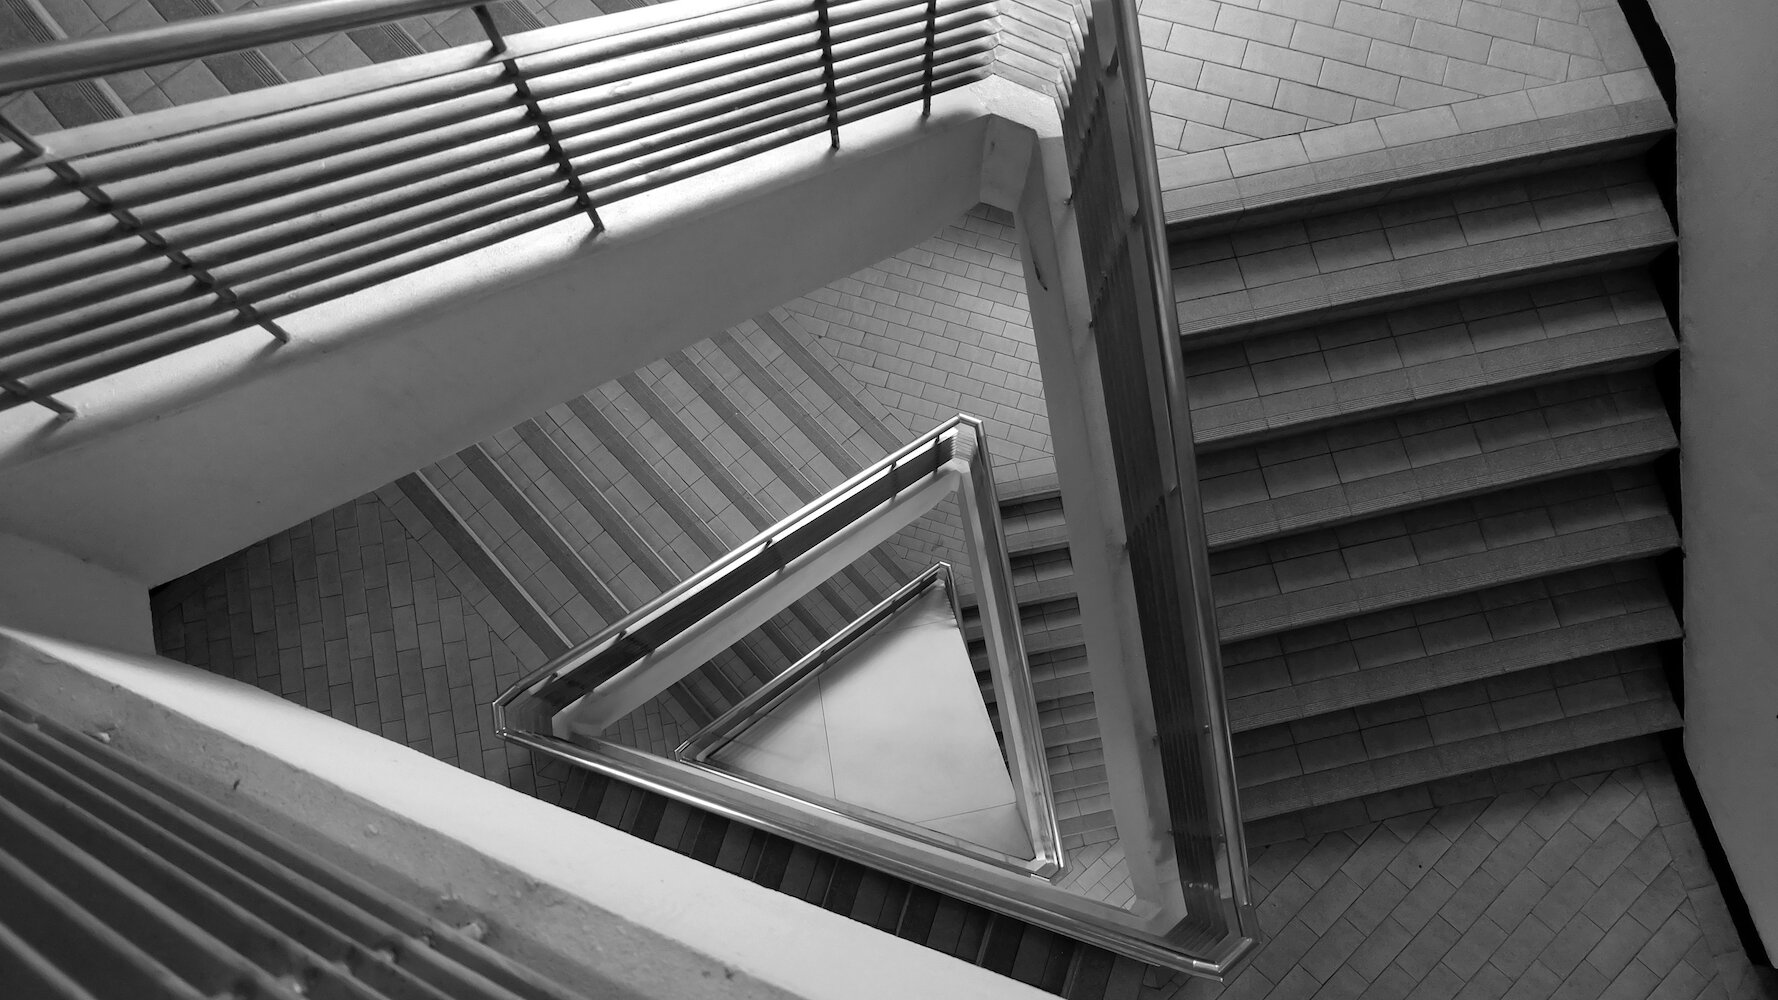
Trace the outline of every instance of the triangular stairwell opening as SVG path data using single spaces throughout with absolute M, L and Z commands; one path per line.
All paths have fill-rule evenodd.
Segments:
M 930 838 L 1025 860 L 1035 858 L 1033 843 L 969 657 L 948 565 L 938 564 L 783 676 L 698 733 L 681 750 L 681 755 L 746 779 L 890 826 L 904 826 Z

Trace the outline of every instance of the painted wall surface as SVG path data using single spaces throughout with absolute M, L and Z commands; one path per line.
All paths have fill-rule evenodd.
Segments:
M 1653 8 L 1674 54 L 1677 71 L 1678 172 L 1683 410 L 1681 431 L 1685 553 L 1685 742 L 1691 767 L 1768 951 L 1778 953 L 1778 714 L 1778 99 L 1778 5 L 1768 0 L 1653 0 Z
M 99 649 L 0 630 L 0 690 L 81 731 L 104 731 L 115 748 L 201 790 L 421 907 L 467 908 L 486 923 L 503 953 L 590 996 L 684 1000 L 902 1000 L 906 998 L 1041 998 L 1048 994 L 715 869 L 238 682 L 167 660 L 113 654 Z
M 64 637 L 76 637 L 91 643 L 131 653 L 152 653 L 154 649 L 148 585 L 95 564 L 0 531 L 0 625 Z
M 593 238 L 590 223 L 574 219 L 287 318 L 288 346 L 244 332 L 66 394 L 81 415 L 59 426 L 31 407 L 0 414 L 0 527 L 152 583 L 162 582 L 362 493 L 565 399 L 918 242 L 977 204 L 987 118 L 979 101 L 966 90 L 945 94 L 925 120 L 916 105 L 847 126 L 839 152 L 819 136 L 604 209 L 607 231 Z

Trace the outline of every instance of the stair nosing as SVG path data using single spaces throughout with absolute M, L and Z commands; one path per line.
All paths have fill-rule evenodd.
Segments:
M 547 656 L 554 657 L 572 646 L 567 637 L 480 537 L 462 519 L 460 515 L 421 471 L 399 478 L 396 485 L 421 514 L 467 564 L 471 557 L 487 560 L 487 569 L 498 575 L 499 581 L 492 585 L 483 576 L 483 571 L 472 565 L 468 568 L 483 584 L 521 631 Z M 518 609 L 511 608 L 500 595 L 501 585 L 511 590 L 513 597 L 521 604 Z M 433 505 L 450 521 L 448 527 L 442 527 L 426 508 Z M 473 552 L 464 552 L 446 531 L 461 534 L 463 542 L 473 547 Z
M 1588 461 L 1572 464 L 1542 463 L 1530 469 L 1471 477 L 1453 489 L 1422 487 L 1355 505 L 1346 503 L 1338 516 L 1326 516 L 1330 508 L 1273 522 L 1266 529 L 1240 532 L 1228 530 L 1208 534 L 1208 545 L 1214 553 L 1269 539 L 1336 526 L 1360 520 L 1496 491 L 1531 485 L 1571 475 L 1602 471 L 1645 462 L 1678 449 L 1679 442 L 1669 423 L 1661 440 L 1631 443 L 1618 450 L 1597 449 Z M 1577 433 L 1573 437 L 1626 425 L 1619 424 Z
M 1400 754 L 1368 759 L 1319 772 L 1238 788 L 1244 819 L 1262 819 L 1352 799 L 1573 750 L 1678 728 L 1684 723 L 1671 699 L 1656 698 L 1624 704 L 1600 711 L 1583 713 L 1472 739 L 1439 744 Z M 1485 742 L 1504 744 L 1496 762 L 1452 772 L 1440 771 L 1436 760 L 1446 750 Z M 1396 760 L 1393 777 L 1379 778 L 1356 792 L 1336 776 L 1341 772 L 1358 773 L 1382 761 Z M 1571 734 L 1554 749 L 1538 745 L 1538 735 L 1570 729 L 1576 724 L 1611 727 L 1612 734 L 1599 739 L 1596 733 Z M 1421 773 L 1404 775 L 1400 771 L 1408 762 L 1401 758 L 1420 758 L 1428 761 Z M 1289 800 L 1277 801 L 1286 795 L 1285 785 L 1297 786 L 1301 790 Z
M 1649 98 L 1610 106 L 1615 111 L 1631 110 L 1630 120 L 1589 132 L 1578 132 L 1571 127 L 1575 120 L 1597 115 L 1602 109 L 1588 109 L 1550 118 L 1432 140 L 1426 143 L 1474 143 L 1477 136 L 1537 124 L 1557 134 L 1552 138 L 1494 148 L 1414 166 L 1392 166 L 1384 170 L 1314 182 L 1312 192 L 1301 186 L 1166 212 L 1165 222 L 1169 235 L 1190 226 L 1190 236 L 1215 235 L 1321 213 L 1313 208 L 1342 196 L 1371 196 L 1378 202 L 1394 199 L 1405 186 L 1417 197 L 1424 185 L 1436 192 L 1496 177 L 1478 178 L 1477 174 L 1508 171 L 1507 176 L 1517 176 L 1516 167 L 1528 173 L 1542 172 L 1553 158 L 1573 166 L 1632 158 L 1674 131 L 1674 122 L 1662 98 Z M 1654 125 L 1634 120 L 1637 111 L 1660 113 Z M 1261 220 L 1249 218 L 1263 212 Z M 1309 209 L 1299 216 L 1295 209 Z M 1189 190 L 1190 185 L 1171 190 Z
M 1662 606 L 1471 646 L 1282 688 L 1228 699 L 1231 730 L 1244 732 L 1401 697 L 1428 692 L 1519 671 L 1679 638 L 1683 634 L 1672 608 Z M 1301 692 L 1340 687 L 1362 678 L 1363 696 L 1326 696 L 1319 702 L 1298 697 Z M 1263 711 L 1245 711 L 1243 704 L 1269 695 L 1290 696 L 1292 704 Z M 1581 637 L 1545 655 L 1533 647 L 1544 645 L 1556 634 Z
M 1272 618 L 1253 617 L 1232 626 L 1224 621 L 1225 611 L 1280 601 L 1284 597 L 1326 589 L 1349 589 L 1358 580 L 1347 580 L 1230 605 L 1217 610 L 1219 641 L 1225 645 L 1294 629 L 1548 575 L 1654 555 L 1676 548 L 1680 542 L 1670 513 L 1664 512 L 1656 516 L 1644 517 L 1400 569 L 1358 578 L 1365 581 L 1415 577 L 1436 566 L 1440 576 L 1461 575 L 1463 584 L 1450 588 L 1433 583 L 1388 591 L 1375 597 L 1346 599 L 1333 604 L 1323 602 L 1293 614 Z M 1629 537 L 1632 527 L 1650 523 L 1657 535 L 1644 539 Z M 1572 542 L 1583 539 L 1606 539 L 1573 553 Z M 1532 549 L 1547 550 L 1526 558 L 1522 553 Z
M 1255 444 L 1305 432 L 1397 414 L 1597 374 L 1643 367 L 1680 349 L 1670 321 L 1660 318 L 1600 328 L 1589 335 L 1607 331 L 1631 331 L 1656 334 L 1645 339 L 1618 343 L 1561 358 L 1562 367 L 1519 365 L 1469 376 L 1412 386 L 1405 398 L 1390 393 L 1367 397 L 1363 406 L 1321 415 L 1289 419 L 1260 428 L 1234 431 L 1221 430 L 1193 434 L 1195 448 L 1202 453 Z
M 1578 247 L 1521 254 L 1505 261 L 1491 260 L 1366 286 L 1364 290 L 1325 293 L 1312 299 L 1252 309 L 1211 320 L 1188 322 L 1180 316 L 1180 332 L 1186 352 L 1247 339 L 1292 331 L 1320 322 L 1333 322 L 1412 306 L 1418 303 L 1486 293 L 1490 290 L 1636 266 L 1676 243 L 1677 238 L 1665 212 L 1650 211 L 1601 221 L 1629 224 L 1637 220 L 1656 220 L 1664 227 L 1656 233 L 1631 232 Z M 1424 262 L 1444 255 L 1477 250 L 1495 244 L 1478 244 L 1425 254 L 1408 260 Z M 1498 244 L 1529 241 L 1562 229 L 1493 241 Z M 1195 299 L 1177 300 L 1175 310 L 1182 313 Z

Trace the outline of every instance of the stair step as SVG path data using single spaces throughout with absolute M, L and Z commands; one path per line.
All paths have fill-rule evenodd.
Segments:
M 1036 516 L 1015 518 L 1003 517 L 1003 532 L 1009 557 L 1015 559 L 1023 556 L 1034 555 L 1066 548 L 1069 541 L 1067 526 L 1062 519 L 1059 503 L 1055 506 L 1052 517 L 1048 511 L 1042 518 Z
M 1059 502 L 1060 495 L 1059 480 L 1055 473 L 1017 478 L 996 476 L 995 490 L 1001 509 L 1052 500 Z
M 1483 296 L 1455 297 L 1449 301 L 1186 354 L 1195 441 L 1201 447 L 1226 447 L 1357 419 L 1368 419 L 1440 400 L 1450 401 L 1599 371 L 1641 366 L 1678 348 L 1660 299 L 1646 273 L 1618 272 L 1528 286 Z
M 677 398 L 689 426 L 699 427 L 709 446 L 704 455 L 694 455 L 713 484 L 756 531 L 768 527 L 786 514 L 816 498 L 829 485 L 810 482 L 778 448 L 779 428 L 758 426 L 766 417 L 764 405 L 768 400 L 714 343 L 707 341 L 664 359 L 675 377 L 660 384 L 676 390 L 682 383 L 685 392 Z M 862 593 L 886 593 L 888 583 L 907 579 L 907 574 L 881 546 L 872 555 L 869 577 L 879 582 L 874 588 L 855 567 L 845 571 Z M 751 491 L 743 480 L 744 476 L 758 485 Z
M 544 658 L 551 658 L 566 650 L 567 642 L 555 625 L 480 538 L 461 519 L 422 475 L 413 472 L 394 483 L 401 497 L 383 496 L 392 510 L 405 501 L 432 532 L 426 535 L 409 520 L 408 529 L 415 538 L 428 540 L 435 535 L 484 587 L 494 606 L 477 602 L 477 608 L 489 622 L 491 630 L 523 657 L 527 645 Z M 442 563 L 444 554 L 432 551 L 433 558 Z M 175 605 L 179 601 L 164 597 Z
M 607 585 L 582 556 L 587 550 L 570 543 L 561 529 L 574 530 L 557 509 L 555 518 L 547 517 L 500 463 L 488 455 L 483 445 L 473 445 L 434 466 L 430 473 L 450 482 L 450 488 L 434 480 L 445 500 L 470 529 L 477 533 L 527 595 L 546 612 L 568 642 L 581 641 L 624 616 L 632 605 L 655 595 L 648 593 L 631 596 L 628 604 Z M 662 590 L 676 580 L 671 571 L 642 539 L 623 535 L 628 523 L 603 501 L 603 496 L 571 467 L 550 466 L 530 447 L 533 440 L 548 451 L 550 445 L 533 423 L 525 422 L 526 433 L 515 433 L 504 458 L 513 465 L 533 461 L 552 474 L 561 471 L 569 481 L 556 481 L 579 503 L 600 510 L 599 525 L 612 531 L 650 569 L 649 582 Z M 689 678 L 670 686 L 665 701 L 680 717 L 682 724 L 702 727 L 727 708 L 708 685 L 702 690 Z M 520 474 L 545 503 L 551 502 L 540 486 L 543 472 L 520 470 Z M 483 502 L 469 515 L 458 505 L 471 506 L 476 498 Z M 503 519 L 510 530 L 500 530 Z
M 1676 236 L 1656 189 L 1638 163 L 1622 162 L 1594 168 L 1517 179 L 1454 193 L 1441 194 L 1179 245 L 1174 251 L 1174 282 L 1181 331 L 1188 350 L 1485 290 L 1641 264 L 1673 244 Z
M 1578 472 L 1644 461 L 1676 448 L 1678 443 L 1661 396 L 1648 372 L 1636 372 L 1548 385 L 1298 435 L 1261 444 L 1226 449 L 1201 457 L 1198 468 L 1206 528 L 1212 548 L 1226 548 L 1269 536 L 1296 532 Z
M 1236 768 L 1244 817 L 1259 819 L 1580 748 L 1677 728 L 1682 722 L 1668 692 L 1660 659 L 1647 647 L 1518 672 L 1478 682 L 1243 733 L 1236 739 Z
M 1042 604 L 1021 605 L 1022 637 L 1027 654 L 1048 653 L 1080 647 L 1083 643 L 1077 600 L 1071 595 L 1065 598 Z M 983 635 L 979 622 L 965 624 L 964 634 L 972 655 L 983 654 Z
M 1650 470 L 1638 468 L 1589 474 L 1458 500 L 1216 553 L 1210 556 L 1220 636 L 1226 643 L 1559 572 L 1657 554 L 1677 546 L 1677 531 Z
M 721 556 L 749 535 L 720 535 L 707 525 L 698 533 L 699 518 L 666 477 L 670 472 L 677 479 L 675 458 L 702 470 L 716 463 L 698 454 L 674 450 L 677 444 L 695 444 L 671 408 L 657 400 L 650 389 L 637 383 L 635 393 L 627 392 L 622 385 L 598 390 L 606 405 L 603 409 L 591 395 L 578 397 L 551 413 L 563 439 L 562 449 L 590 482 L 604 477 L 611 485 L 605 492 L 623 494 L 619 484 L 632 480 L 637 495 L 631 509 L 649 510 L 649 504 L 673 518 L 666 528 L 704 537 L 697 550 L 681 557 L 686 573 Z M 821 616 L 801 600 L 788 611 L 775 617 L 760 630 L 767 643 L 756 656 L 753 646 L 742 645 L 740 653 L 757 675 L 773 677 L 792 663 L 816 640 L 835 629 L 831 609 Z M 614 464 L 602 472 L 595 465 L 600 458 Z M 835 593 L 829 594 L 829 604 L 843 600 Z M 668 422 L 664 426 L 653 419 L 657 415 Z
M 1659 734 L 1649 734 L 1560 752 L 1529 761 L 1510 763 L 1422 783 L 1412 784 L 1330 804 L 1277 815 L 1245 824 L 1244 833 L 1250 853 L 1258 858 L 1264 847 L 1312 838 L 1325 833 L 1399 819 L 1413 823 L 1415 815 L 1447 806 L 1465 810 L 1464 804 L 1525 791 L 1561 793 L 1561 783 L 1571 780 L 1583 785 L 1619 769 L 1634 769 L 1649 763 L 1664 767 L 1669 757 Z M 1293 845 L 1285 849 L 1294 857 L 1300 845 Z
M 1163 158 L 1160 164 L 1168 229 L 1199 235 L 1260 226 L 1407 197 L 1413 197 L 1539 172 L 1635 157 L 1673 130 L 1673 119 L 1646 69 L 1639 69 L 1635 85 L 1610 94 L 1617 102 L 1547 117 L 1484 128 L 1466 128 L 1458 134 L 1379 149 L 1381 138 L 1371 121 L 1357 121 L 1338 129 L 1321 129 L 1302 137 L 1306 162 L 1293 160 L 1272 169 L 1258 169 L 1231 176 L 1230 154 L 1257 143 Z M 1343 145 L 1332 138 L 1343 133 L 1366 133 L 1375 140 Z M 1473 102 L 1498 104 L 1499 97 Z
M 1642 560 L 1551 576 L 1235 644 L 1224 649 L 1225 683 L 1231 728 L 1243 731 L 1480 680 L 1525 669 L 1678 638 L 1682 633 L 1653 564 Z
M 422 472 L 468 529 L 477 535 L 525 591 L 541 607 L 570 642 L 581 641 L 623 616 L 626 606 L 587 566 L 579 554 L 479 445 L 472 445 Z
M 1063 561 L 1064 573 L 1038 578 L 1017 579 L 1018 570 L 1015 566 L 1014 594 L 1016 602 L 1022 607 L 1053 603 L 1075 597 L 1074 578 Z M 970 595 L 961 602 L 962 620 L 967 637 L 972 640 L 980 637 L 979 608 L 974 599 L 974 595 Z

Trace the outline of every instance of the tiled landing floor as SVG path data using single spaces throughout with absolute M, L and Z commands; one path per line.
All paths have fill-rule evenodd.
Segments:
M 1267 943 L 1248 970 L 1221 991 L 1202 981 L 1165 980 L 1151 972 L 1147 997 L 1341 1000 L 1361 997 L 1382 1000 L 1595 1000 L 1601 998 L 1722 999 L 1772 997 L 1773 981 L 1755 972 L 1741 946 L 1668 764 L 1658 763 L 1563 781 L 1265 848 L 1252 858 L 1253 883 Z
M 405 500 L 367 495 L 274 536 L 164 587 L 155 594 L 156 644 L 162 655 L 234 677 L 506 785 L 554 800 L 557 784 L 535 772 L 528 753 L 494 736 L 489 705 L 502 688 L 542 661 L 541 654 L 497 607 Z

